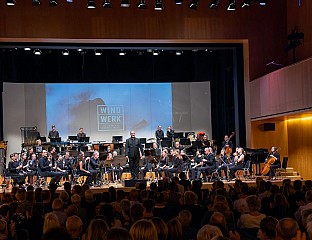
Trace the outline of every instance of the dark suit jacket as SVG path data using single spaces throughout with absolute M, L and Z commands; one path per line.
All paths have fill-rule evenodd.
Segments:
M 129 157 L 129 158 L 140 157 L 140 149 L 142 154 L 143 150 L 141 143 L 140 145 L 140 139 L 138 138 L 131 139 L 133 138 L 128 138 L 126 141 L 125 151 L 125 155 Z

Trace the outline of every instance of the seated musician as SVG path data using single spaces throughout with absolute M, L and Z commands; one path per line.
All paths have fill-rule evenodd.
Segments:
M 158 162 L 156 166 L 155 171 L 156 178 L 162 178 L 162 172 L 164 172 L 167 167 L 168 169 L 168 163 L 169 159 L 168 154 L 168 150 L 166 149 L 165 148 L 162 152 Z
M 270 166 L 269 177 L 272 178 L 275 176 L 275 169 L 277 168 L 281 168 L 280 154 L 278 153 L 277 148 L 273 146 L 271 149 L 271 152 L 266 160 L 267 162 L 270 157 L 275 161 L 273 163 L 269 163 L 271 164 Z
M 116 181 L 120 181 L 122 175 L 123 169 L 123 165 L 122 167 L 120 162 L 114 162 L 117 160 L 115 160 L 118 155 L 118 152 L 115 150 L 114 149 L 112 156 L 113 159 L 112 166 L 113 179 L 118 180 Z
M 33 184 L 33 180 L 34 172 L 30 170 L 30 160 L 28 160 L 27 155 L 26 153 L 23 153 L 21 157 L 22 167 L 21 171 L 24 175 L 26 177 L 27 175 L 28 179 L 27 183 L 32 185 Z
M 85 182 L 86 184 L 90 185 L 92 184 L 93 176 L 93 175 L 89 170 L 90 157 L 85 158 L 83 150 L 82 152 L 81 150 L 78 156 L 78 165 L 77 174 L 81 176 L 87 176 L 87 178 Z
M 100 165 L 99 153 L 98 151 L 94 151 L 92 157 L 90 159 L 89 170 L 92 174 L 93 175 L 93 179 L 94 185 L 98 185 L 97 181 L 97 177 L 99 177 L 99 163 Z
M 33 178 L 33 182 L 35 182 L 37 180 L 37 176 L 38 162 L 37 156 L 34 152 L 31 156 L 31 158 L 28 163 L 29 165 L 28 169 L 29 167 L 29 169 L 32 173 Z
M 235 174 L 237 170 L 241 170 L 243 169 L 245 164 L 244 161 L 245 156 L 243 147 L 242 149 L 240 146 L 237 151 L 237 155 L 234 156 L 234 165 L 230 166 L 229 171 L 230 169 L 230 178 L 233 180 L 235 178 Z
M 177 149 L 174 151 L 175 153 L 172 159 L 171 166 L 165 170 L 168 176 L 171 178 L 173 177 L 173 173 L 175 173 L 177 174 L 182 171 L 183 161 L 183 156 L 181 154 L 180 150 Z
M 143 159 L 143 165 L 144 166 L 140 167 L 140 178 L 142 179 L 146 178 L 145 177 L 146 172 L 150 171 L 154 171 L 155 166 L 154 165 L 155 160 L 154 156 L 148 155 L 149 156 L 144 156 Z
M 200 178 L 200 176 L 198 176 L 197 172 L 197 168 L 201 167 L 202 165 L 203 167 L 203 155 L 202 155 L 200 150 L 198 150 L 197 149 L 196 154 L 192 161 L 192 167 L 190 169 L 190 176 L 189 176 L 191 180 L 194 180 Z
M 179 151 L 183 150 L 183 147 L 181 146 L 179 141 L 176 141 L 174 144 L 173 150 L 174 149 L 175 150 L 179 150 Z
M 236 151 L 231 157 L 231 153 L 229 151 L 225 151 L 228 150 L 227 145 L 226 147 L 221 149 L 220 155 L 219 158 L 221 162 L 221 171 L 223 171 L 226 180 L 230 180 L 230 168 L 235 166 L 234 161 L 236 155 L 237 157 L 238 152 L 238 148 L 237 146 Z
M 16 153 L 14 153 L 10 155 L 10 160 L 8 164 L 8 170 L 6 174 L 8 176 L 12 178 L 13 180 L 13 185 L 17 184 L 21 186 L 22 185 L 25 183 L 25 178 L 24 174 L 21 173 L 22 168 L 22 164 L 18 161 L 18 154 Z
M 49 183 L 54 183 L 58 184 L 60 180 L 63 175 L 63 173 L 59 172 L 55 172 L 55 169 L 52 163 L 52 155 L 45 150 L 44 151 L 43 149 L 41 158 L 39 159 L 38 166 L 38 173 L 43 177 L 52 177 L 51 182 Z
M 204 180 L 208 181 L 207 176 L 212 174 L 212 171 L 216 169 L 216 166 L 215 155 L 212 148 L 210 147 L 204 149 L 204 157 L 203 157 L 201 166 L 197 167 L 197 176 L 198 180 L 200 177 L 200 173 L 202 173 L 203 177 Z
M 208 136 L 205 134 L 203 137 L 202 142 L 202 146 L 203 148 L 208 147 L 210 147 L 210 143 L 208 139 Z
M 66 180 L 67 182 L 69 179 L 69 160 L 66 159 L 64 155 L 64 157 L 60 154 L 58 155 L 57 156 L 56 161 L 55 165 L 56 163 L 56 170 L 57 172 L 61 172 L 63 173 Z

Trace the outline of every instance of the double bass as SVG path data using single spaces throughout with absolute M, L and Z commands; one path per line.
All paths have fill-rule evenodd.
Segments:
M 224 148 L 225 152 L 225 156 L 226 155 L 229 160 L 232 153 L 232 149 L 227 143 Z M 229 137 L 227 141 L 228 143 L 231 139 L 235 134 L 235 132 L 232 132 L 232 133 Z

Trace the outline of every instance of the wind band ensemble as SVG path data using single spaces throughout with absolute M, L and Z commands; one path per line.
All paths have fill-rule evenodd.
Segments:
M 132 179 L 152 179 L 158 180 L 166 177 L 170 178 L 184 171 L 190 180 L 200 179 L 204 181 L 211 181 L 215 179 L 234 180 L 238 170 L 243 170 L 246 166 L 245 158 L 246 154 L 243 148 L 237 146 L 234 153 L 232 152 L 233 144 L 230 140 L 234 133 L 230 137 L 226 135 L 222 144 L 222 149 L 218 155 L 216 144 L 213 144 L 206 134 L 202 132 L 198 133 L 195 139 L 195 134 L 191 134 L 191 145 L 182 145 L 180 139 L 174 139 L 174 131 L 171 126 L 167 128 L 167 139 L 171 142 L 163 147 L 164 132 L 159 125 L 151 144 L 142 144 L 139 138 L 136 138 L 134 130 L 130 132 L 130 138 L 123 143 L 112 144 L 88 144 L 78 145 L 78 149 L 72 150 L 73 143 L 66 148 L 59 150 L 57 143 L 49 146 L 49 149 L 45 149 L 46 146 L 38 139 L 35 146 L 30 147 L 24 152 L 20 154 L 16 153 L 11 154 L 8 166 L 4 171 L 4 176 L 13 178 L 13 184 L 23 185 L 24 184 L 41 184 L 39 179 L 50 177 L 50 183 L 54 183 L 59 184 L 61 179 L 75 183 L 87 184 L 94 186 L 99 186 L 113 182 L 120 182 L 124 173 L 130 173 Z M 280 167 L 280 158 L 276 148 L 272 147 L 271 152 L 268 156 L 270 165 L 265 164 L 269 170 L 262 175 L 269 174 L 270 178 L 274 176 L 274 169 Z M 60 137 L 54 125 L 49 134 L 50 139 L 53 136 Z M 77 136 L 80 137 L 87 137 L 81 127 Z M 78 181 L 79 177 L 83 177 L 81 182 Z

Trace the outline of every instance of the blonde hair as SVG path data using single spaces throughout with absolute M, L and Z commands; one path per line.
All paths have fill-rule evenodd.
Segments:
M 143 219 L 138 221 L 133 224 L 130 230 L 130 234 L 134 240 L 158 240 L 158 236 L 156 227 L 155 226 L 152 221 Z
M 213 238 L 214 237 L 219 236 L 223 236 L 223 235 L 221 231 L 218 227 L 207 224 L 206 224 L 198 231 L 197 236 L 197 240 L 209 240 Z
M 57 217 L 54 213 L 47 213 L 45 216 L 43 228 L 43 234 L 47 232 L 49 229 L 57 227 L 60 227 L 60 225 L 59 221 Z

